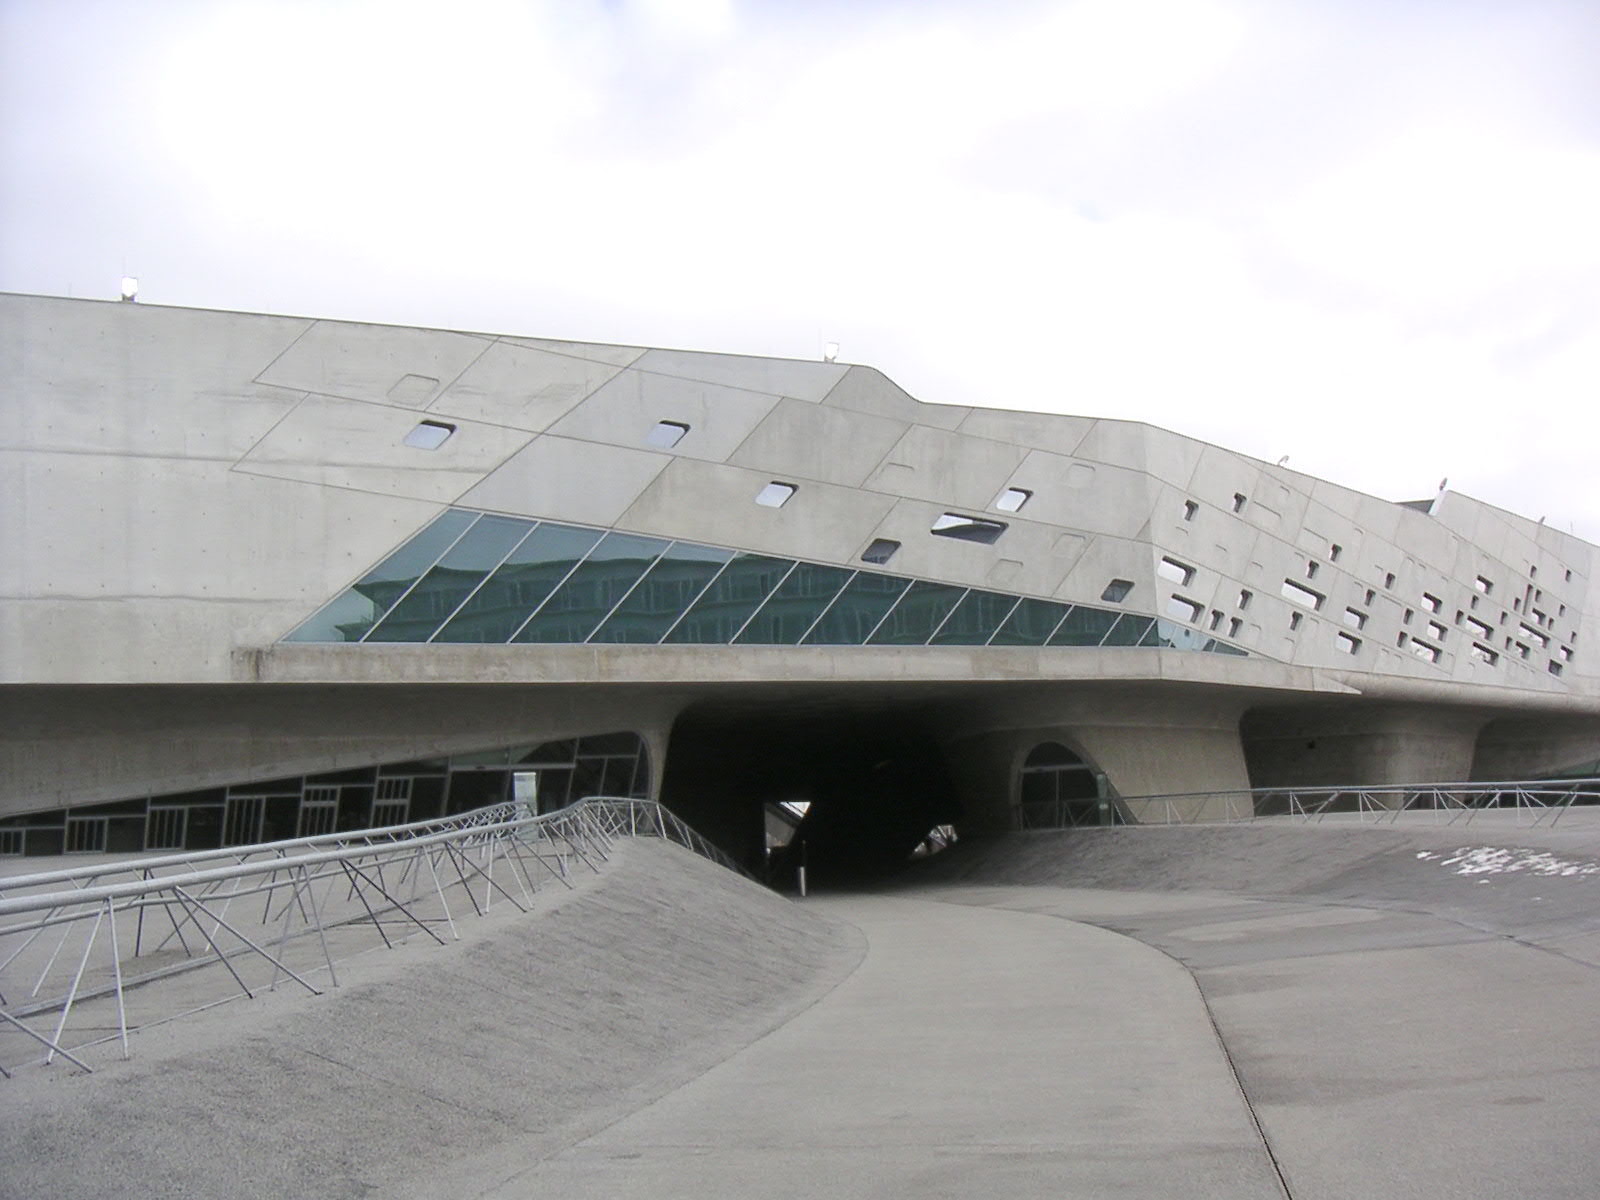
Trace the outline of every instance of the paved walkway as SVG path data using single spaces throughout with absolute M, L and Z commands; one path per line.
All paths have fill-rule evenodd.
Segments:
M 869 946 L 860 967 L 807 1011 L 688 1084 L 551 1158 L 497 1179 L 453 1173 L 458 1194 L 499 1199 L 557 1195 L 666 1198 L 765 1197 L 1216 1197 L 1231 1200 L 1282 1197 L 1277 1177 L 1190 975 L 1165 955 L 1126 937 L 1055 917 L 899 897 L 850 895 L 808 901 L 863 930 Z

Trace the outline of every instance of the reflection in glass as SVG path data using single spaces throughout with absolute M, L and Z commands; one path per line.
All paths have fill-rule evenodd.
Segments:
M 1085 606 L 1075 606 L 1048 641 L 1048 645 L 1091 646 L 1099 645 L 1116 620 L 1119 614 Z
M 907 579 L 867 572 L 858 572 L 804 639 L 806 645 L 862 645 L 911 583 Z
M 898 645 L 924 645 L 966 592 L 963 587 L 920 581 L 914 582 L 870 639 L 869 644 Z
M 505 643 L 519 629 L 530 612 L 542 603 L 600 538 L 599 531 L 545 523 L 529 534 L 434 637 L 435 642 L 480 643 Z
M 450 508 L 366 575 L 348 591 L 313 616 L 284 640 L 299 642 L 357 642 L 405 593 L 474 520 L 476 513 Z
M 932 644 L 943 645 L 984 645 L 1017 604 L 1017 597 L 972 589 L 962 600 L 935 635 Z
M 1107 634 L 1102 644 L 1106 646 L 1139 646 L 1146 636 L 1154 637 L 1154 623 L 1153 618 L 1124 613 Z
M 604 537 L 512 639 L 518 643 L 581 643 L 616 606 L 669 544 L 665 540 L 612 532 Z
M 530 527 L 528 522 L 487 515 L 481 518 L 418 582 L 365 639 L 374 642 L 425 642 L 527 533 Z
M 747 624 L 736 640 L 741 644 L 797 644 L 827 605 L 838 593 L 854 572 L 850 569 L 799 563 Z
M 1067 605 L 1033 598 L 1023 598 L 988 644 L 999 646 L 1042 646 L 1069 610 Z
M 660 558 L 623 602 L 588 640 L 597 643 L 656 643 L 734 555 L 729 551 L 677 542 Z
M 730 644 L 738 631 L 795 564 L 791 560 L 741 553 L 736 556 L 663 640 L 669 644 Z

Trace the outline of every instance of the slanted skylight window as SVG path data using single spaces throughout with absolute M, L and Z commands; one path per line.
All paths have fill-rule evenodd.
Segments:
M 756 503 L 765 507 L 780 508 L 785 505 L 798 489 L 796 485 L 777 481 L 773 481 L 763 487 L 756 497 Z
M 1169 557 L 1163 557 L 1157 565 L 1157 573 L 1161 578 L 1187 586 L 1191 584 L 1195 575 L 1195 568 Z
M 1304 587 L 1291 580 L 1285 580 L 1281 592 L 1282 596 L 1292 602 L 1314 610 L 1320 609 L 1325 598 L 1320 594 Z
M 684 423 L 664 420 L 656 423 L 646 436 L 645 441 L 648 446 L 665 449 L 674 447 L 689 431 L 690 426 Z
M 930 529 L 932 533 L 938 536 L 986 544 L 994 544 L 1008 527 L 1004 523 L 953 513 L 946 512 L 935 519 Z
M 429 420 L 423 420 L 405 435 L 403 442 L 406 446 L 426 450 L 436 450 L 456 432 L 456 426 L 446 423 Z
M 861 561 L 873 564 L 887 564 L 901 546 L 900 542 L 892 539 L 880 538 L 875 538 L 861 555 Z
M 993 506 L 1001 512 L 1014 513 L 1020 510 L 1032 496 L 1032 491 L 1025 489 L 1010 487 L 1003 490 L 996 499 Z

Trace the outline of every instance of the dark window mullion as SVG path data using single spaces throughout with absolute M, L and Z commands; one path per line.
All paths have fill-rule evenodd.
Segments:
M 738 560 L 738 553 L 733 553 L 709 579 L 706 583 L 684 607 L 657 640 L 656 645 L 666 644 L 671 634 L 706 594 L 729 569 L 732 564 Z
M 957 611 L 974 590 L 970 588 L 964 588 L 961 594 L 921 645 L 931 646 L 941 630 L 954 616 Z
M 986 647 L 990 645 L 995 637 L 1015 613 L 1022 603 L 1024 597 L 1018 596 L 1013 599 L 1012 604 L 982 644 Z
M 803 632 L 794 644 L 798 646 L 806 644 L 806 639 L 816 627 L 839 601 L 861 573 L 857 568 L 844 582 L 835 594 L 816 616 Z

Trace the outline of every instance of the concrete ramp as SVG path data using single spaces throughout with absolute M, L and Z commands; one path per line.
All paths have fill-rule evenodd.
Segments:
M 1202 992 L 1289 1193 L 1298 1200 L 1407 1196 L 1471 1196 L 1478 1200 L 1593 1196 L 1600 1169 L 1600 830 L 1582 818 L 1561 829 L 1357 827 L 1266 822 L 1230 827 L 1139 828 L 1014 835 L 955 852 L 920 876 L 914 895 L 1099 925 L 1159 948 L 1189 969 Z
M 862 952 L 858 933 L 668 843 L 623 838 L 606 872 L 572 895 L 548 888 L 532 917 L 514 913 L 462 927 L 467 940 L 444 948 L 404 947 L 340 967 L 346 985 L 319 998 L 282 994 L 234 1003 L 140 1034 L 132 1060 L 96 1059 L 96 1073 L 32 1070 L 0 1085 L 0 1195 L 8 1198 L 141 1196 L 354 1197 L 388 1192 L 410 1180 L 513 1143 L 532 1159 L 556 1151 L 700 1073 L 804 1006 L 853 968 Z

